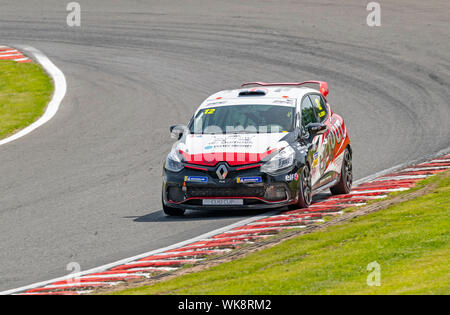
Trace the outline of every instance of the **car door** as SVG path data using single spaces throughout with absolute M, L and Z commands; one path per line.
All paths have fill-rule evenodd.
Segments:
M 328 111 L 328 107 L 324 98 L 321 94 L 309 94 L 318 122 L 324 123 L 327 127 L 326 132 L 322 136 L 318 144 L 319 148 L 319 169 L 321 176 L 320 183 L 318 184 L 323 185 L 330 181 L 334 179 L 333 174 L 329 174 L 328 170 L 328 166 L 329 166 L 334 157 L 335 147 L 336 143 L 334 135 L 331 124 L 328 118 L 330 114 Z
M 322 148 L 320 144 L 322 135 L 318 135 L 311 139 L 311 145 L 309 150 L 312 157 L 311 170 L 311 179 L 313 187 L 318 183 L 321 178 L 321 174 L 319 166 L 319 161 L 320 151 Z M 306 126 L 310 123 L 317 123 L 318 119 L 312 102 L 308 95 L 305 95 L 302 100 L 300 109 L 301 113 L 301 128 L 303 134 L 307 134 Z

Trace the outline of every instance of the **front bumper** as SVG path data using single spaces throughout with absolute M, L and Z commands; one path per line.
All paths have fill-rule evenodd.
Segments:
M 260 172 L 258 165 L 231 167 L 227 165 L 228 173 L 226 179 L 220 180 L 216 173 L 217 166 L 213 167 L 194 167 L 196 168 L 185 167 L 181 172 L 175 173 L 164 170 L 163 175 L 163 203 L 167 206 L 176 208 L 197 210 L 234 209 L 269 209 L 281 207 L 295 203 L 298 196 L 299 186 L 299 175 L 295 176 L 297 169 L 292 169 L 274 176 Z M 203 205 L 204 199 L 242 199 L 243 204 L 235 205 Z M 200 182 L 194 182 L 190 181 L 192 177 Z M 247 179 L 253 179 L 250 183 Z

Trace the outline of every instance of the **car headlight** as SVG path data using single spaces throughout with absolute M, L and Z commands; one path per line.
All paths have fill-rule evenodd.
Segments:
M 270 173 L 275 173 L 293 166 L 295 158 L 295 151 L 289 146 L 287 146 L 287 147 L 283 149 L 269 160 L 262 165 L 261 168 L 261 172 Z
M 184 167 L 184 166 L 179 155 L 175 151 L 171 151 L 168 155 L 166 159 L 165 166 L 166 170 L 174 172 L 178 172 L 182 170 Z

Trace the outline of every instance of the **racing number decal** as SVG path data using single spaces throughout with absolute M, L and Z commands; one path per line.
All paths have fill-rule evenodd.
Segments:
M 336 145 L 341 143 L 344 138 L 345 140 L 346 134 L 345 128 L 341 121 L 337 119 L 334 123 L 331 124 L 329 131 L 325 140 L 324 139 L 325 144 L 324 145 L 325 147 L 323 152 L 323 156 L 320 162 L 320 170 L 321 174 L 323 174 L 331 161 L 333 160 L 335 153 Z
M 210 109 L 206 109 L 204 112 L 204 114 L 214 114 L 215 110 L 216 109 L 212 108 Z
M 323 109 L 323 108 L 318 98 L 315 98 L 315 102 L 319 110 L 318 116 L 320 117 L 318 118 L 321 118 L 326 115 L 326 111 L 324 110 Z
M 343 139 L 345 139 L 346 135 L 345 127 L 343 126 L 342 121 L 338 120 L 337 119 L 331 127 L 331 130 L 334 135 L 336 139 L 337 144 L 340 144 Z

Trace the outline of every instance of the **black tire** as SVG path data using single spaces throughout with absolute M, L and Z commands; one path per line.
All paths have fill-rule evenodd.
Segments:
M 300 180 L 299 194 L 298 199 L 296 204 L 290 206 L 289 208 L 291 209 L 304 208 L 308 208 L 310 205 L 312 201 L 312 191 L 311 178 L 310 169 L 308 165 L 305 165 L 301 173 Z
M 163 205 L 163 210 L 166 215 L 171 216 L 183 216 L 185 212 L 185 210 L 183 209 L 175 208 L 164 205 L 164 202 Z
M 352 157 L 349 149 L 347 148 L 345 149 L 341 172 L 341 175 L 338 184 L 330 189 L 330 190 L 333 195 L 348 194 L 350 193 L 352 186 L 353 179 L 352 166 Z

